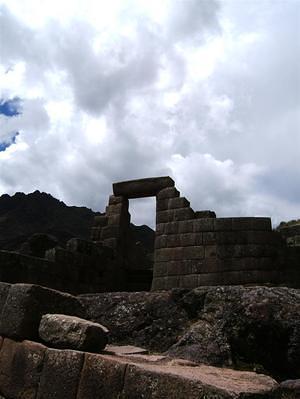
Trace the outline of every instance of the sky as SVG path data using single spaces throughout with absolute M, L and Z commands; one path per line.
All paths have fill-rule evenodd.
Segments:
M 300 217 L 300 0 L 79 0 L 0 0 L 0 193 L 46 191 L 69 205 L 86 206 L 98 211 L 104 211 L 113 182 L 147 177 L 169 175 L 174 179 L 181 194 L 189 199 L 194 210 L 214 209 L 218 216 L 271 216 L 274 226 L 281 221 Z M 131 219 L 137 224 L 154 225 L 155 201 L 151 199 L 130 200 Z

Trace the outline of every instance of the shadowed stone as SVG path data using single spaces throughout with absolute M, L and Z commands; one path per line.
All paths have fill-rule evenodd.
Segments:
M 0 319 L 0 334 L 7 337 L 22 339 L 38 339 L 38 329 L 41 318 L 43 314 L 51 312 L 58 312 L 80 316 L 83 314 L 83 308 L 78 299 L 69 294 L 50 289 L 36 285 L 26 284 L 13 284 L 10 288 Z
M 180 194 L 178 190 L 174 187 L 168 187 L 164 189 L 163 189 L 158 192 L 156 197 L 158 201 L 166 199 L 179 197 Z
M 39 337 L 45 342 L 56 348 L 67 349 L 72 349 L 91 352 L 98 352 L 105 348 L 108 340 L 107 336 L 109 331 L 103 326 L 97 323 L 94 323 L 77 317 L 58 314 L 47 314 L 42 317 L 39 328 Z
M 74 399 L 76 398 L 78 383 L 84 359 L 84 353 L 70 350 L 64 350 L 48 349 L 45 354 L 45 358 L 38 391 L 37 399 Z
M 200 211 L 195 211 L 195 219 L 206 218 L 216 218 L 216 215 L 214 211 L 207 210 L 204 210 Z
M 113 191 L 115 196 L 123 196 L 127 198 L 133 198 L 154 196 L 160 191 L 168 187 L 173 187 L 175 183 L 173 179 L 168 176 L 162 177 L 157 177 L 126 181 L 122 182 L 114 183 L 113 186 Z
M 45 352 L 46 348 L 40 344 L 28 341 L 24 341 L 21 343 L 5 338 L 0 354 L 0 392 L 9 398 L 35 399 L 38 387 Z
M 93 399 L 97 398 L 106 399 L 119 399 L 123 388 L 125 369 L 126 371 L 126 364 L 114 360 L 104 359 L 101 356 L 93 354 L 86 354 L 77 395 L 75 399 Z
M 11 284 L 0 282 L 0 317 L 3 308 L 5 304 L 8 293 L 11 286 Z

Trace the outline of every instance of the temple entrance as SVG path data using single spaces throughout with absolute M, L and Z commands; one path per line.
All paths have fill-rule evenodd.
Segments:
M 155 229 L 156 207 L 156 202 L 155 197 L 148 197 L 150 198 L 136 199 L 129 199 L 129 212 L 131 216 L 129 230 L 129 237 L 127 249 L 127 267 L 129 279 L 129 285 L 128 289 L 131 291 L 150 290 L 153 277 L 154 253 Z

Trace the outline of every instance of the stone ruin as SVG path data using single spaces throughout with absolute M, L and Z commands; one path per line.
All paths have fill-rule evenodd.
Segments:
M 0 251 L 0 280 L 10 283 L 25 283 L 36 284 L 76 294 L 92 292 L 168 290 L 174 288 L 192 288 L 202 286 L 259 284 L 282 285 L 300 288 L 300 246 L 289 246 L 280 232 L 272 230 L 271 219 L 264 217 L 240 217 L 218 218 L 213 211 L 194 211 L 185 197 L 181 196 L 175 185 L 174 180 L 167 176 L 113 183 L 113 193 L 110 197 L 104 214 L 95 217 L 95 224 L 92 228 L 90 241 L 74 238 L 68 241 L 66 248 L 56 247 L 47 251 L 44 258 L 40 258 L 7 251 Z M 156 197 L 156 225 L 154 249 L 154 262 L 131 262 L 130 215 L 128 209 L 130 199 L 148 197 Z
M 272 231 L 270 218 L 219 218 L 211 211 L 194 212 L 186 198 L 181 197 L 170 176 L 115 183 L 104 215 L 96 217 L 90 241 L 71 239 L 65 248 L 54 248 L 47 252 L 45 260 L 0 250 L 0 280 L 14 283 L 0 282 L 0 399 L 108 399 L 165 399 L 298 399 L 300 394 L 300 380 L 285 377 L 299 378 L 300 372 L 299 290 L 283 287 L 242 287 L 249 284 L 299 286 L 299 247 L 289 248 L 279 234 Z M 130 223 L 128 199 L 156 195 L 156 225 L 153 275 L 151 290 L 159 292 L 116 292 L 96 293 L 102 291 L 117 291 L 125 288 L 144 287 L 144 281 L 130 282 L 131 277 L 145 277 L 144 270 L 130 270 L 128 248 L 128 235 Z M 270 376 L 255 372 L 258 360 L 270 370 L 279 370 L 282 365 L 283 378 L 278 382 Z M 243 369 L 247 360 L 252 371 L 233 370 L 233 360 L 239 367 L 238 352 L 241 356 Z M 72 292 L 83 292 L 87 294 L 76 296 L 46 288 L 50 286 Z M 139 340 L 155 353 L 129 345 Z M 253 349 L 256 349 L 255 368 L 251 366 Z
M 249 217 L 217 218 L 213 211 L 194 211 L 191 207 L 189 201 L 179 193 L 175 186 L 175 181 L 168 176 L 127 181 L 113 184 L 113 195 L 110 196 L 105 215 L 96 217 L 91 237 L 92 241 L 112 248 L 119 256 L 117 275 L 121 281 L 126 278 L 127 240 L 130 218 L 128 207 L 129 199 L 156 196 L 156 224 L 153 278 L 151 287 L 152 291 L 176 288 L 192 288 L 200 286 L 213 285 L 262 284 L 277 284 L 300 285 L 299 271 L 300 253 L 299 249 L 287 248 L 280 235 L 272 230 L 271 219 L 264 217 Z

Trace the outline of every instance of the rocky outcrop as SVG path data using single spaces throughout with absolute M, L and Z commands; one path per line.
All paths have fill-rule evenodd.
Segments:
M 263 287 L 221 286 L 219 287 L 202 287 L 190 290 L 182 289 L 153 293 L 111 293 L 80 296 L 80 300 L 86 309 L 86 318 L 107 326 L 111 332 L 111 338 L 114 343 L 135 344 L 156 352 L 164 352 L 172 356 L 217 366 L 227 366 L 269 373 L 279 379 L 300 378 L 300 290 L 281 287 Z

